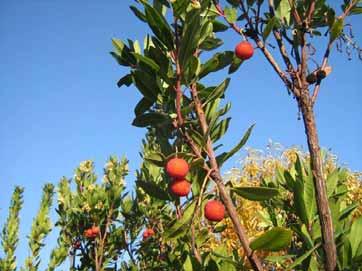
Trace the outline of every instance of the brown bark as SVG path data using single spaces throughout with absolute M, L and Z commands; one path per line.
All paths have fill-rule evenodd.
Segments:
M 308 91 L 303 91 L 302 94 L 298 100 L 302 113 L 304 122 L 310 156 L 311 165 L 316 193 L 318 211 L 321 228 L 323 247 L 326 259 L 325 262 L 325 270 L 329 271 L 333 271 L 337 270 L 337 266 L 336 261 L 337 261 L 336 248 L 334 237 L 334 231 L 331 214 L 329 206 L 325 180 L 323 170 L 323 164 L 321 156 L 318 136 L 315 118 L 311 101 Z

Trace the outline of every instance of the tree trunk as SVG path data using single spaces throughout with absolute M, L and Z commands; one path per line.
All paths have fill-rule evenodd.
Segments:
M 231 219 L 235 229 L 235 233 L 237 234 L 246 255 L 251 265 L 255 271 L 262 271 L 263 269 L 262 265 L 259 259 L 249 245 L 249 241 L 246 237 L 246 234 L 239 220 L 237 212 L 232 202 L 230 195 L 226 191 L 226 189 L 219 172 L 215 171 L 215 172 L 211 173 L 211 177 L 215 182 L 218 187 L 219 192 L 222 200 Z
M 336 260 L 337 260 L 336 251 L 336 247 L 334 239 L 334 231 L 331 214 L 329 206 L 326 185 L 326 181 L 324 177 L 323 164 L 321 156 L 316 124 L 313 108 L 308 92 L 304 91 L 301 91 L 301 95 L 298 101 L 302 112 L 306 135 L 307 135 L 308 146 L 310 154 L 310 159 L 316 193 L 317 205 L 322 236 L 324 253 L 325 253 L 325 270 L 330 271 L 335 271 L 337 267 Z

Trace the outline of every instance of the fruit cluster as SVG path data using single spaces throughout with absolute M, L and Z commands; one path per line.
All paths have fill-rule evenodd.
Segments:
M 84 236 L 89 239 L 93 239 L 93 238 L 97 237 L 97 234 L 98 236 L 100 232 L 100 228 L 97 226 L 93 226 L 90 228 L 85 230 L 84 232 Z
M 148 238 L 153 236 L 155 233 L 155 231 L 151 228 L 147 228 L 143 233 L 143 240 L 148 239 Z
M 169 188 L 172 194 L 176 196 L 182 197 L 187 196 L 191 189 L 191 185 L 185 178 L 189 171 L 189 167 L 188 162 L 181 158 L 172 158 L 167 162 L 166 167 L 166 172 L 172 179 Z
M 167 162 L 166 167 L 166 172 L 172 180 L 169 187 L 170 190 L 173 195 L 181 197 L 187 196 L 191 189 L 191 183 L 185 179 L 189 171 L 189 166 L 186 160 L 179 158 L 172 158 Z M 217 222 L 222 220 L 225 215 L 225 208 L 223 204 L 219 201 L 215 200 L 209 200 L 205 206 L 204 211 L 205 216 L 208 220 Z

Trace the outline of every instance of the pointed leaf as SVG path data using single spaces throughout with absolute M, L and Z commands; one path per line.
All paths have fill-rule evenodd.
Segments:
M 251 125 L 246 132 L 243 137 L 237 145 L 232 149 L 228 152 L 225 152 L 221 154 L 218 156 L 217 157 L 218 164 L 221 166 L 222 164 L 235 154 L 244 146 L 249 138 L 253 128 L 254 128 L 255 124 Z
M 172 31 L 169 25 L 164 16 L 151 6 L 147 4 L 145 4 L 145 12 L 147 20 L 148 23 L 153 32 L 159 40 L 163 42 L 168 49 L 173 49 L 173 36 Z
M 160 188 L 156 183 L 143 181 L 142 180 L 138 180 L 137 179 L 136 184 L 143 189 L 146 193 L 152 197 L 154 197 L 161 200 L 170 200 L 170 197 L 168 193 Z
M 231 190 L 240 196 L 241 196 L 246 199 L 253 201 L 261 201 L 268 200 L 278 195 L 278 189 L 274 188 L 262 187 L 233 187 Z
M 187 15 L 182 38 L 180 48 L 179 58 L 181 67 L 186 67 L 187 64 L 189 60 L 193 55 L 193 53 L 195 50 L 200 37 L 201 23 L 201 18 L 200 14 L 198 10 L 194 10 L 194 11 Z
M 356 256 L 356 253 L 358 249 L 362 242 L 362 217 L 360 217 L 354 221 L 352 225 L 351 230 L 349 237 L 349 238 L 351 245 L 352 252 L 352 256 Z
M 290 245 L 292 237 L 292 232 L 291 230 L 279 227 L 276 227 L 264 233 L 260 236 L 258 237 L 250 243 L 250 248 L 254 250 L 278 251 L 287 247 Z
M 167 115 L 160 113 L 154 112 L 150 112 L 152 113 L 148 113 L 141 115 L 138 116 L 133 120 L 132 125 L 138 127 L 157 126 L 164 125 L 166 121 L 167 122 L 171 120 L 170 119 Z

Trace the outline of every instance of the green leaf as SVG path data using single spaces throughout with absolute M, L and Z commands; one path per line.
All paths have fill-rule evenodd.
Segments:
M 170 200 L 170 197 L 168 193 L 160 188 L 156 183 L 148 181 L 148 182 L 140 180 L 137 180 L 136 182 L 137 186 L 141 187 L 146 193 L 152 197 L 154 197 L 161 200 Z
M 224 13 L 228 22 L 231 23 L 235 23 L 237 19 L 237 9 L 232 7 L 227 7 L 224 9 Z
M 137 53 L 132 53 L 134 57 L 138 60 L 138 62 L 143 64 L 145 65 L 153 71 L 156 72 L 158 72 L 160 68 L 158 64 L 152 59 Z
M 150 109 L 150 108 L 153 104 L 153 102 L 146 98 L 142 98 L 137 104 L 134 110 L 136 116 L 142 115 L 145 112 Z
M 221 98 L 226 90 L 230 82 L 230 78 L 226 78 L 225 80 L 212 91 L 206 99 L 204 103 L 205 104 L 206 104 L 218 98 Z
M 350 205 L 341 211 L 339 215 L 339 220 L 342 220 L 347 218 L 354 210 L 360 206 L 358 203 L 354 203 Z
M 243 62 L 242 60 L 235 56 L 234 55 L 233 60 L 229 68 L 228 73 L 231 74 L 235 72 L 236 72 Z
M 191 84 L 196 77 L 197 79 L 198 72 L 199 74 L 201 64 L 199 58 L 195 57 L 196 56 L 191 56 L 191 57 L 189 60 L 188 64 L 185 69 L 184 72 L 184 80 L 185 80 L 187 85 Z
M 151 77 L 149 74 L 138 70 L 132 72 L 132 77 L 135 85 L 142 95 L 147 99 L 152 102 L 156 100 L 159 90 L 159 88 L 156 82 L 156 79 Z
M 362 7 L 361 7 L 355 6 L 357 7 L 352 8 L 350 12 L 350 15 L 357 15 L 362 14 Z
M 135 6 L 131 5 L 130 8 L 136 17 L 138 17 L 141 21 L 146 22 L 146 18 L 145 14 L 144 14 L 139 10 Z
M 150 162 L 155 165 L 159 167 L 164 167 L 165 165 L 165 158 L 163 154 L 158 152 L 156 152 L 148 155 L 144 158 L 145 160 Z
M 228 28 L 228 26 L 224 24 L 217 20 L 214 20 L 212 21 L 213 25 L 213 31 L 216 32 L 223 32 L 227 30 Z
M 178 220 L 175 220 L 171 226 L 171 227 L 166 228 L 164 232 L 164 238 L 167 239 L 175 238 L 181 234 L 182 234 L 189 230 L 189 227 L 185 227 L 191 220 L 195 210 L 196 204 L 198 202 L 194 201 L 192 203 L 187 206 L 184 212 L 182 217 Z
M 193 12 L 192 12 L 187 15 L 183 33 L 181 41 L 179 57 L 181 67 L 186 67 L 187 64 L 189 60 L 193 55 L 194 52 L 197 47 L 200 36 L 201 26 L 201 18 L 200 14 L 198 10 L 193 10 Z
M 202 44 L 204 40 L 208 38 L 209 36 L 213 34 L 213 26 L 212 22 L 208 21 L 202 27 L 200 32 L 200 36 L 198 41 L 198 45 Z
M 344 20 L 341 18 L 337 18 L 339 19 L 335 20 L 330 30 L 330 42 L 333 41 L 339 37 L 342 33 L 344 25 Z
M 217 161 L 220 167 L 225 161 L 226 161 L 240 150 L 246 143 L 249 138 L 253 128 L 254 128 L 255 124 L 251 125 L 246 132 L 243 137 L 237 145 L 232 149 L 228 152 L 224 152 L 218 156 L 217 157 Z
M 309 175 L 304 177 L 304 199 L 308 221 L 312 221 L 317 212 L 317 208 L 316 201 L 314 184 L 312 175 Z
M 291 230 L 279 227 L 276 227 L 264 233 L 260 236 L 258 237 L 250 243 L 250 248 L 254 250 L 278 251 L 287 247 L 290 245 L 292 237 L 292 232 Z
M 240 196 L 241 196 L 246 199 L 253 201 L 261 201 L 268 200 L 278 195 L 279 194 L 278 189 L 274 188 L 262 187 L 233 187 L 231 190 Z
M 211 128 L 210 136 L 213 142 L 215 142 L 221 138 L 227 131 L 231 119 L 230 117 L 225 119 L 224 119 L 218 123 L 215 127 L 211 127 L 210 130 Z
M 263 35 L 263 40 L 265 41 L 270 34 L 271 32 L 278 22 L 278 19 L 276 17 L 272 17 L 268 22 L 263 31 L 262 37 Z
M 288 25 L 290 24 L 291 12 L 291 7 L 289 1 L 290 0 L 281 0 L 276 8 L 275 16 L 282 22 L 286 22 L 287 26 Z
M 124 76 L 120 79 L 119 80 L 117 83 L 118 88 L 119 87 L 123 87 L 121 86 L 126 85 L 128 87 L 133 83 L 132 76 L 131 74 L 128 74 Z
M 163 125 L 170 120 L 169 116 L 165 114 L 156 112 L 150 112 L 152 113 L 148 113 L 141 115 L 138 116 L 133 120 L 132 125 L 133 125 L 137 127 L 158 126 L 159 126 Z
M 145 3 L 145 12 L 148 24 L 157 38 L 161 40 L 169 50 L 172 50 L 174 45 L 173 36 L 172 31 L 169 25 L 164 16 L 155 9 L 149 5 Z
M 299 179 L 297 179 L 294 184 L 293 189 L 294 203 L 294 207 L 296 211 L 297 214 L 303 223 L 307 225 L 309 224 L 307 212 L 305 203 L 304 194 L 304 186 L 303 182 Z
M 359 246 L 361 245 L 362 241 L 362 217 L 360 217 L 354 221 L 352 225 L 350 235 L 349 233 L 349 238 L 351 245 L 352 252 L 352 256 L 356 256 L 356 253 Z
M 273 256 L 275 255 L 267 256 L 265 259 L 266 261 L 274 263 L 283 263 L 288 260 L 294 257 L 296 255 L 291 255 L 287 254 L 289 255 Z
M 116 59 L 119 64 L 123 66 L 128 66 L 133 65 L 137 62 L 136 61 L 134 57 L 131 53 L 131 50 L 120 40 L 116 39 L 112 39 L 112 43 L 115 49 L 115 52 L 111 52 L 111 55 Z
M 191 271 L 193 270 L 193 266 L 192 263 L 191 258 L 188 254 L 186 258 L 186 259 L 183 265 L 183 270 L 186 271 Z
M 292 265 L 288 266 L 287 270 L 291 270 L 293 269 L 299 265 L 311 255 L 320 245 L 321 244 L 318 244 L 308 251 L 301 256 L 296 259 L 293 263 Z
M 220 70 L 231 64 L 233 60 L 234 54 L 235 53 L 231 51 L 227 51 L 222 53 L 217 53 L 210 59 L 204 64 L 201 66 L 201 70 L 199 76 L 200 79 L 204 77 L 210 73 L 213 72 Z
M 179 17 L 185 12 L 187 7 L 189 3 L 189 0 L 177 0 L 172 2 L 173 12 L 177 18 L 178 17 Z
M 157 46 L 156 45 L 152 46 L 151 46 L 148 51 L 148 56 L 154 60 L 156 62 L 160 69 L 159 71 L 159 75 L 169 84 L 172 84 L 172 82 L 169 77 L 173 77 L 171 76 L 173 75 L 169 76 L 169 74 L 168 74 L 170 66 L 170 61 L 166 55 L 166 53 Z
M 208 37 L 200 44 L 199 48 L 206 51 L 210 51 L 215 49 L 223 45 L 223 41 L 221 39 L 212 37 Z
M 339 171 L 340 170 L 336 169 L 334 171 L 330 173 L 327 177 L 326 183 L 327 189 L 327 193 L 328 197 L 331 197 L 335 191 L 336 190 L 339 178 Z
M 214 233 L 218 233 L 222 232 L 227 228 L 227 224 L 223 223 L 224 222 L 220 222 L 216 224 L 213 230 Z

